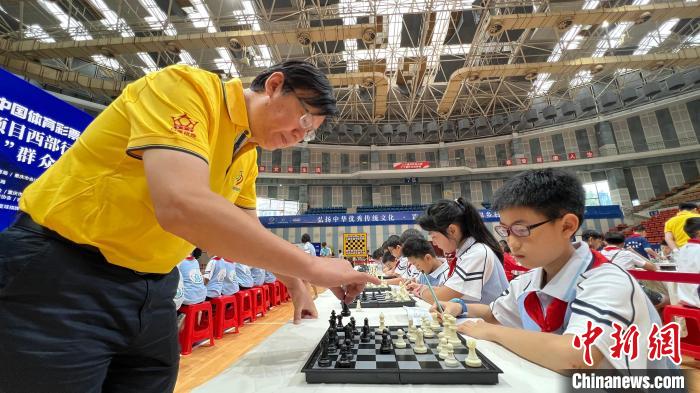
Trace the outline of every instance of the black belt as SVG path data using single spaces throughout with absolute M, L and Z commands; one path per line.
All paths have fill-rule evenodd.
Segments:
M 57 240 L 68 243 L 74 246 L 96 253 L 101 254 L 100 250 L 96 247 L 90 245 L 80 244 L 74 242 L 62 236 L 56 232 L 45 227 L 35 222 L 27 213 L 20 211 L 13 225 Z

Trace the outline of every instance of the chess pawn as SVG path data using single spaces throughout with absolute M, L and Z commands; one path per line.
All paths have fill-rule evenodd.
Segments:
M 430 328 L 435 331 L 439 331 L 441 327 L 440 328 L 440 324 L 438 321 L 438 316 L 437 312 L 433 312 L 432 314 L 431 312 L 432 320 L 430 324 Z
M 318 361 L 318 365 L 321 367 L 328 367 L 331 365 L 331 361 L 329 357 L 328 343 L 328 339 L 324 338 L 322 341 L 321 348 L 321 354 Z
M 394 343 L 394 347 L 401 349 L 406 348 L 407 345 L 404 339 L 404 332 L 402 329 L 398 329 L 397 334 L 397 339 Z
M 454 352 L 454 348 L 449 343 L 447 346 L 447 356 L 445 359 L 445 365 L 448 367 L 455 367 L 459 366 L 459 362 L 455 357 Z
M 427 347 L 423 339 L 423 330 L 419 327 L 416 332 L 416 341 L 414 346 L 413 347 L 415 353 L 422 354 L 427 353 L 428 348 Z
M 454 347 L 450 344 L 446 342 L 441 346 L 441 348 L 438 354 L 439 358 L 444 360 L 448 358 L 449 354 L 449 350 L 450 350 L 454 351 Z
M 415 342 L 416 338 L 415 333 L 416 329 L 414 326 L 413 319 L 409 319 L 408 322 L 408 332 L 407 336 L 410 342 Z
M 358 298 L 356 302 L 356 311 L 360 311 L 362 310 L 361 303 L 360 299 Z
M 443 337 L 441 339 L 440 337 L 439 343 L 437 347 L 438 355 L 439 355 L 441 359 L 443 359 L 445 358 L 440 355 L 445 349 L 445 348 L 448 344 L 447 339 Z
M 466 367 L 472 367 L 474 368 L 481 367 L 482 363 L 478 356 L 476 352 L 476 340 L 470 338 L 467 342 L 467 346 L 469 350 L 468 356 L 465 360 Z
M 423 328 L 424 337 L 428 338 L 432 338 L 435 337 L 435 334 L 433 330 L 431 329 L 429 324 L 425 324 Z

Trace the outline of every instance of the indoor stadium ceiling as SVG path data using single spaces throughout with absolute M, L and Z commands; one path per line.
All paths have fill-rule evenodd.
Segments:
M 0 5 L 0 66 L 44 84 L 47 88 L 106 104 L 129 82 L 149 72 L 171 64 L 186 63 L 221 74 L 225 78 L 237 76 L 248 82 L 262 69 L 283 59 L 305 59 L 324 69 L 335 87 L 342 115 L 324 127 L 316 142 L 372 144 L 434 142 L 485 136 L 480 130 L 488 129 L 488 133 L 512 132 L 516 124 L 538 118 L 574 117 L 597 103 L 612 91 L 623 103 L 625 87 L 644 98 L 646 84 L 684 77 L 683 89 L 700 82 L 699 69 L 689 77 L 688 71 L 700 64 L 700 2 L 633 0 L 537 1 L 437 0 L 217 0 L 1 0 Z

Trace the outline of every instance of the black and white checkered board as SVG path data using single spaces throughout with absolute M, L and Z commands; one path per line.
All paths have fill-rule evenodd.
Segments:
M 437 346 L 440 340 L 436 337 L 424 339 L 429 352 L 417 355 L 407 337 L 403 337 L 407 345 L 404 349 L 394 348 L 393 343 L 390 355 L 378 353 L 381 343 L 381 333 L 375 333 L 376 327 L 371 327 L 371 333 L 375 336 L 367 343 L 361 343 L 359 333 L 353 338 L 353 357 L 350 368 L 336 368 L 337 361 L 340 357 L 339 351 L 329 354 L 332 364 L 328 367 L 318 366 L 318 359 L 321 355 L 321 341 L 317 346 L 302 369 L 308 383 L 395 384 L 498 384 L 498 374 L 503 372 L 477 350 L 477 354 L 483 363 L 481 368 L 469 368 L 464 363 L 469 351 L 463 344 L 454 348 L 455 356 L 461 363 L 456 367 L 447 367 L 437 354 Z M 407 334 L 407 326 L 389 327 L 392 343 L 398 338 L 396 332 L 400 327 Z M 340 331 L 337 335 L 344 341 L 344 332 Z
M 356 300 L 349 305 L 350 308 L 356 308 L 357 300 L 359 299 L 363 308 L 380 308 L 401 307 L 405 306 L 414 307 L 416 303 L 415 299 L 411 296 L 409 301 L 398 301 L 391 299 L 392 300 L 387 299 L 387 292 L 365 292 L 358 296 Z M 362 298 L 364 293 L 365 299 Z
M 375 287 L 365 287 L 364 291 L 367 292 L 382 292 L 391 291 L 391 287 L 389 286 L 379 286 Z

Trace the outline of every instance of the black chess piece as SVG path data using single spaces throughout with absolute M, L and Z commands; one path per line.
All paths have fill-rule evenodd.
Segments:
M 331 328 L 329 329 L 328 338 L 328 351 L 331 353 L 335 353 L 338 349 L 337 342 L 338 338 L 337 333 L 335 328 Z
M 366 301 L 367 299 L 367 292 L 365 291 L 363 291 L 361 295 L 361 299 L 362 301 Z
M 371 300 L 374 301 L 378 300 L 377 299 L 377 297 L 376 292 L 372 292 L 372 296 Z
M 341 368 L 350 368 L 351 366 L 351 361 L 348 355 L 347 347 L 345 345 L 341 346 L 341 354 L 339 359 L 336 364 L 336 367 Z
M 340 329 L 344 326 L 343 323 L 342 318 L 344 317 L 341 315 L 337 315 L 336 318 L 337 318 L 337 322 L 336 326 L 339 330 Z
M 353 352 L 352 351 L 353 346 L 352 345 L 352 341 L 349 339 L 345 339 L 345 341 L 343 345 L 347 347 L 347 355 L 350 360 L 353 360 L 354 356 Z
M 342 308 L 341 315 L 347 317 L 351 315 L 351 312 L 348 305 L 344 302 L 342 302 Z
M 335 328 L 336 326 L 336 319 L 333 317 L 332 316 L 329 320 L 329 328 Z
M 331 365 L 331 361 L 329 357 L 329 348 L 328 350 L 329 343 L 327 338 L 322 339 L 321 348 L 321 354 L 318 360 L 318 365 L 321 367 L 328 367 Z
M 354 317 L 350 317 L 350 324 L 353 330 L 354 332 L 356 328 L 356 321 Z
M 360 341 L 363 343 L 368 343 L 370 340 L 370 335 L 369 337 L 370 331 L 369 326 L 363 326 L 362 329 L 362 333 L 360 337 Z
M 331 313 L 331 317 L 335 319 L 336 315 L 336 314 L 335 310 L 332 310 Z
M 387 354 L 391 353 L 391 344 L 389 339 L 389 335 L 388 334 L 387 335 L 386 330 L 382 333 L 382 339 L 380 347 L 379 352 L 383 354 Z
M 343 328 L 344 334 L 344 339 L 353 339 L 353 333 L 352 328 L 350 324 L 348 324 Z
M 369 324 L 368 319 L 367 317 L 364 318 L 364 322 L 363 326 L 365 326 L 369 328 Z

